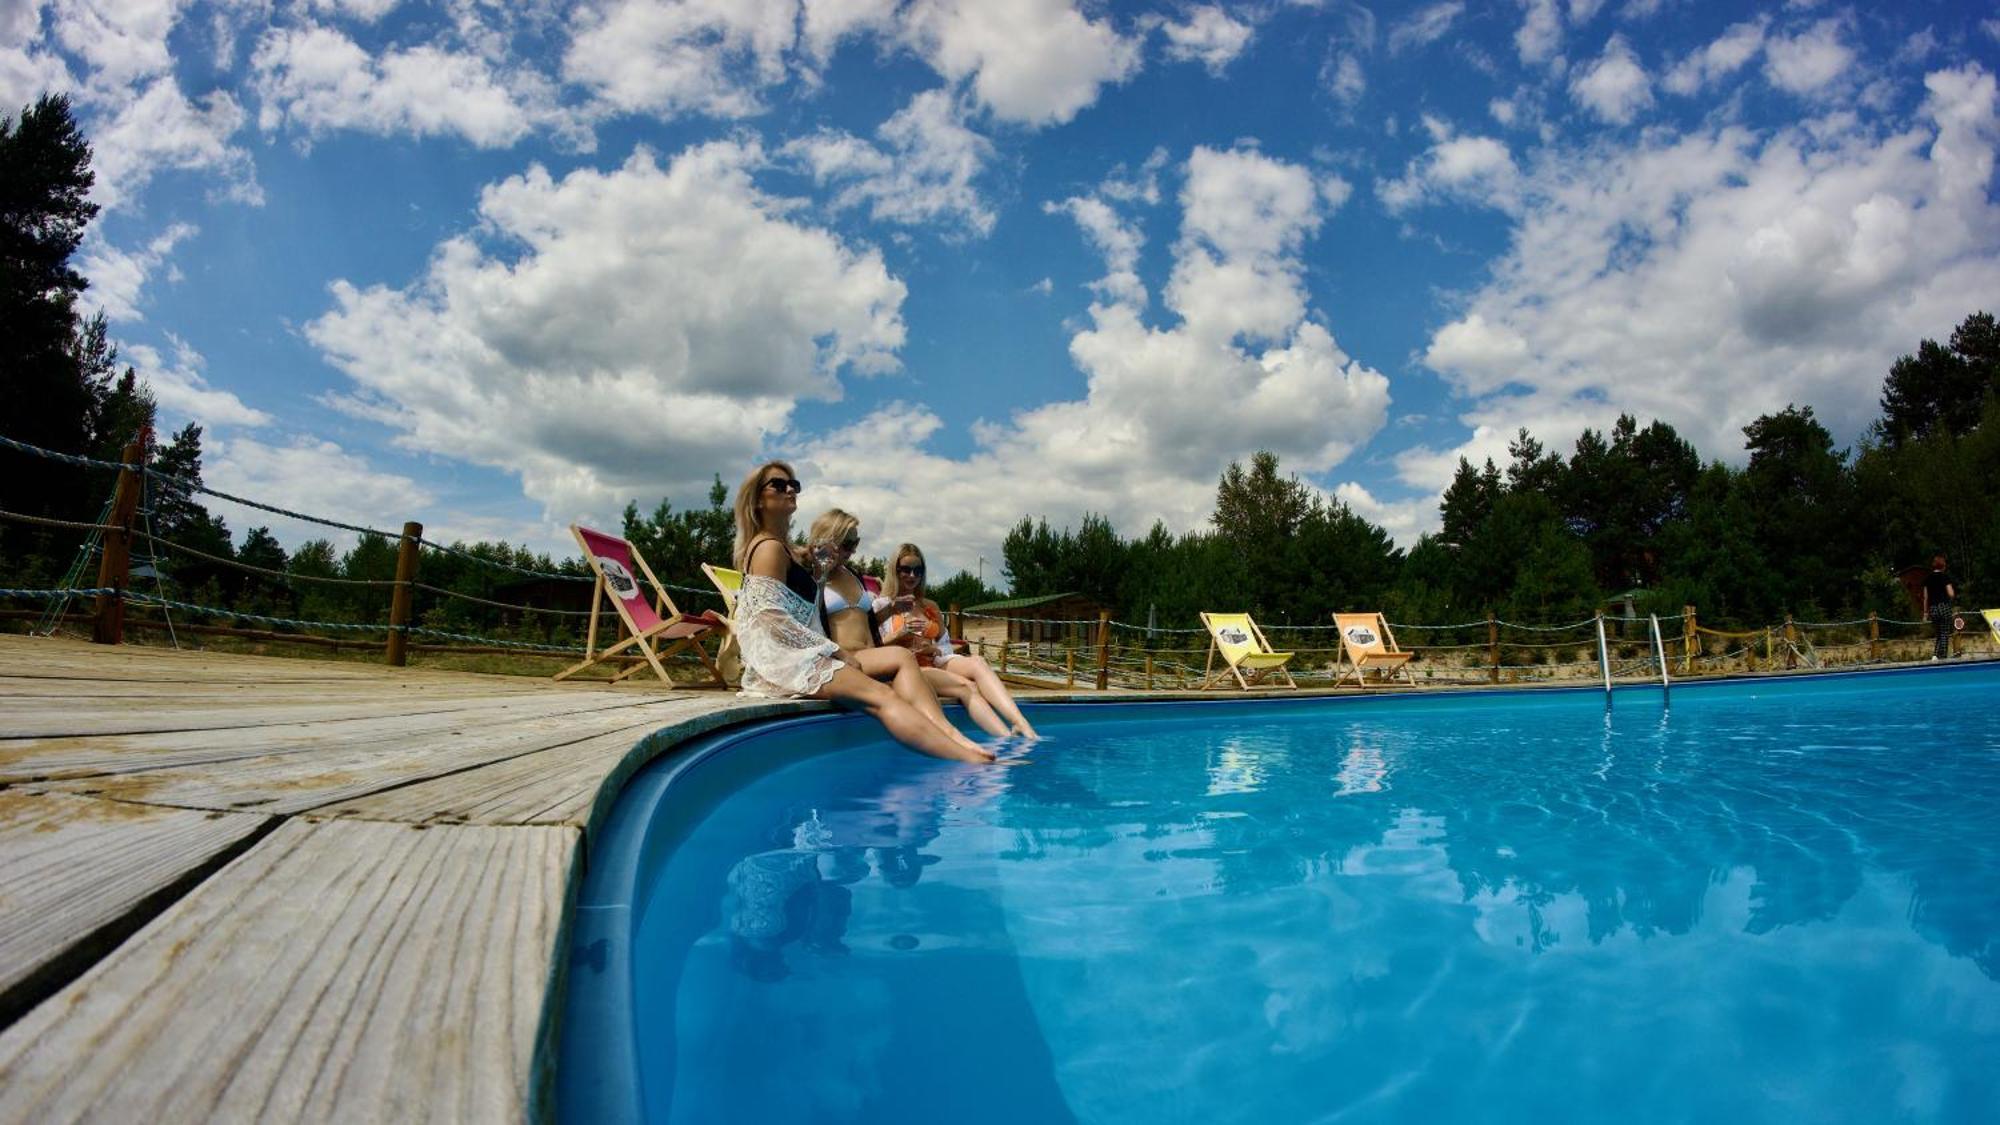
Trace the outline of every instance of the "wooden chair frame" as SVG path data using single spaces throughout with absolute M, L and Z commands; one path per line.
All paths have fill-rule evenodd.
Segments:
M 1224 669 L 1218 672 L 1214 670 L 1216 657 L 1221 653 L 1215 616 L 1203 611 L 1200 616 L 1211 635 L 1211 643 L 1204 671 L 1204 680 L 1199 690 L 1206 690 L 1220 683 L 1225 675 L 1233 675 L 1241 689 L 1248 690 L 1274 674 L 1282 677 L 1287 685 L 1296 691 L 1298 687 L 1287 666 L 1294 653 L 1274 651 L 1260 628 L 1247 612 L 1241 615 L 1260 651 L 1245 653 L 1238 661 L 1232 662 L 1224 654 Z M 1241 667 L 1252 658 L 1280 658 L 1260 669 L 1254 669 L 1247 679 Z
M 741 588 L 742 572 L 704 563 L 699 566 L 723 600 L 726 614 L 730 619 L 730 625 L 718 648 L 715 659 L 718 671 L 728 683 L 740 683 L 741 656 L 733 621 L 736 594 Z M 734 576 L 734 582 L 725 579 L 725 574 Z
M 646 659 L 615 673 L 611 682 L 619 682 L 650 667 L 667 688 L 675 687 L 661 660 L 689 648 L 710 673 L 716 686 L 728 686 L 715 660 L 700 639 L 717 628 L 728 629 L 727 621 L 710 612 L 698 616 L 681 613 L 636 547 L 620 538 L 592 530 L 592 534 L 623 542 L 632 559 L 656 592 L 655 612 L 661 621 L 650 628 L 640 628 L 623 601 L 608 590 L 606 576 L 579 524 L 570 528 L 595 576 L 584 660 L 554 675 L 558 681 L 633 648 Z M 624 638 L 601 650 L 597 648 L 601 605 L 610 601 Z M 670 642 L 659 648 L 662 640 Z
M 1353 667 L 1337 679 L 1334 686 L 1338 687 L 1351 677 L 1357 687 L 1366 687 L 1364 672 L 1372 667 L 1383 674 L 1378 683 L 1389 684 L 1396 669 L 1402 671 L 1409 686 L 1415 687 L 1414 677 L 1408 666 L 1415 654 L 1400 649 L 1382 613 L 1336 613 L 1332 615 L 1341 640 L 1342 653 Z M 1347 638 L 1346 629 L 1351 625 L 1366 625 L 1376 630 L 1382 641 L 1382 651 L 1356 651 Z

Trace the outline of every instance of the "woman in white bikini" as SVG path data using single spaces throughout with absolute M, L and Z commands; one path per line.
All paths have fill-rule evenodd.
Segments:
M 757 695 L 828 699 L 862 708 L 880 721 L 896 739 L 915 749 L 944 759 L 991 763 L 995 758 L 949 724 L 911 654 L 889 649 L 867 650 L 875 655 L 848 656 L 822 631 L 815 578 L 787 544 L 801 486 L 789 465 L 773 460 L 751 472 L 738 489 L 735 506 L 737 537 L 734 560 L 744 579 L 734 610 L 734 629 L 742 655 L 744 691 Z M 880 683 L 872 674 L 886 674 L 892 683 Z
M 920 548 L 908 543 L 900 545 L 893 556 L 887 595 L 877 601 L 889 603 L 877 610 L 884 619 L 881 634 L 886 642 L 907 645 L 915 651 L 919 665 L 966 682 L 1010 725 L 1012 734 L 1031 740 L 1039 738 L 993 669 L 979 656 L 956 651 L 936 603 L 925 598 L 926 564 Z
M 815 519 L 807 532 L 807 549 L 832 561 L 821 590 L 830 637 L 849 655 L 857 658 L 878 647 L 876 611 L 881 602 L 849 565 L 859 544 L 859 520 L 838 508 L 829 510 Z M 1011 732 L 970 679 L 956 676 L 936 667 L 923 667 L 923 657 L 913 654 L 927 682 L 939 699 L 951 699 L 963 705 L 976 725 L 993 737 L 1007 737 Z M 897 652 L 909 651 L 897 646 Z

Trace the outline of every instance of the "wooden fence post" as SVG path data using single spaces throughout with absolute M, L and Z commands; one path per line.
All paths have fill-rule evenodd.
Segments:
M 1145 657 L 1144 672 L 1146 690 L 1151 691 L 1154 687 L 1154 658 L 1150 653 Z
M 1490 669 L 1490 682 L 1496 684 L 1500 683 L 1501 668 L 1498 641 L 1498 625 L 1496 616 L 1489 610 L 1487 621 L 1488 630 L 1488 653 Z
M 121 458 L 123 465 L 116 483 L 109 530 L 103 532 L 97 587 L 112 589 L 115 593 L 98 596 L 92 636 L 93 643 L 117 645 L 122 643 L 124 619 L 124 591 L 129 583 L 130 544 L 131 532 L 139 499 L 144 448 L 140 441 L 125 445 Z
M 1101 609 L 1098 624 L 1096 689 L 1100 691 L 1107 690 L 1109 685 L 1109 647 L 1111 628 L 1111 611 Z
M 999 662 L 999 672 L 1004 675 L 1007 671 L 1008 667 L 1009 654 L 1011 649 L 1011 636 L 1007 641 L 1003 641 L 1000 647 Z
M 406 664 L 407 629 L 413 605 L 413 584 L 417 574 L 422 526 L 419 522 L 405 522 L 399 544 L 385 661 L 392 666 L 400 667 Z
M 1877 614 L 1871 610 L 1868 617 L 1869 659 L 1871 663 L 1879 660 L 1879 623 Z
M 1066 686 L 1074 689 L 1075 681 L 1075 672 L 1076 654 L 1073 647 L 1066 652 L 1065 662 L 1066 678 Z
M 1791 669 L 1796 668 L 1798 663 L 1797 638 L 1797 633 L 1792 615 L 1788 613 L 1785 618 L 1783 629 L 1784 638 L 1787 644 L 1786 668 Z
M 954 603 L 949 606 L 947 619 L 949 632 L 954 641 L 963 644 L 964 640 L 964 635 L 962 627 L 962 612 L 959 604 Z
M 1684 605 L 1684 648 L 1683 675 L 1691 674 L 1692 661 L 1699 644 L 1697 610 L 1695 605 Z

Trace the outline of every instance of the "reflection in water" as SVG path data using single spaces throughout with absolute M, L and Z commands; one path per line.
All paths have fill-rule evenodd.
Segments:
M 1346 796 L 1362 793 L 1376 793 L 1382 791 L 1387 782 L 1388 770 L 1380 749 L 1362 742 L 1358 736 L 1341 761 L 1335 796 Z
M 898 1100 L 921 1071 L 933 1120 L 1021 1120 L 1014 1085 L 1047 1100 L 1024 1119 L 1151 1120 L 1460 1119 L 1502 1106 L 1537 1119 L 1980 1120 L 2000 1101 L 2000 1081 L 1983 1061 L 2000 1049 L 2000 753 L 2000 726 L 1988 711 L 1837 693 L 1757 710 L 1676 690 L 1673 710 L 1556 699 L 1484 710 L 1332 708 L 1312 720 L 1089 727 L 1015 770 L 969 770 L 885 757 L 878 768 L 792 781 L 807 797 L 744 807 L 717 884 L 734 988 L 683 991 L 682 1032 L 714 1043 L 791 1044 L 800 1079 L 847 1090 L 834 1101 L 797 1091 L 799 1113 L 834 1120 L 925 1120 Z M 1011 1064 L 987 1092 L 954 1066 L 950 1036 L 925 1030 L 976 1016 L 994 1030 L 979 1035 L 1047 1062 Z M 896 1044 L 829 1029 L 894 1025 Z

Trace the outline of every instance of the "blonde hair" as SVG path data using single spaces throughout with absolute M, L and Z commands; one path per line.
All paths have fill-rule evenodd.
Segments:
M 899 545 L 889 557 L 885 582 L 889 598 L 904 596 L 903 581 L 896 568 L 905 558 L 914 557 L 918 565 L 928 566 L 923 554 L 916 545 L 907 542 Z M 926 588 L 928 576 L 926 572 L 925 583 Z
M 759 509 L 759 497 L 774 471 L 780 471 L 795 481 L 798 476 L 788 463 L 773 459 L 757 467 L 746 476 L 737 491 L 734 507 L 736 537 L 733 553 L 734 568 L 740 571 L 747 569 L 748 550 L 752 542 L 762 531 Z
M 841 509 L 831 508 L 814 519 L 806 535 L 809 544 L 839 544 L 850 536 L 857 535 L 860 522 L 858 518 Z

